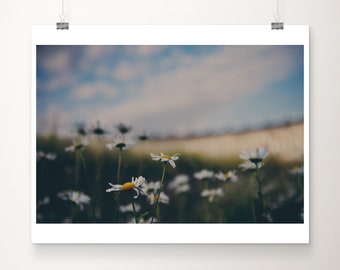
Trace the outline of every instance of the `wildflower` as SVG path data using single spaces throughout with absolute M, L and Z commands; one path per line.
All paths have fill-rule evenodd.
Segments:
M 304 220 L 304 209 L 302 209 L 300 215 L 299 213 L 299 217 L 303 222 Z
M 144 177 L 140 176 L 140 177 L 134 179 L 132 176 L 132 182 L 127 182 L 122 185 L 118 184 L 112 185 L 114 184 L 110 183 L 108 184 L 112 187 L 108 189 L 107 188 L 106 192 L 119 191 L 125 191 L 134 190 L 136 193 L 137 194 L 133 197 L 136 198 L 138 197 L 140 193 L 144 195 L 146 195 L 145 188 L 146 180 Z
M 187 175 L 181 174 L 179 175 L 177 175 L 173 181 L 169 183 L 168 188 L 168 189 L 172 191 L 176 194 L 179 194 L 187 192 L 190 190 L 190 186 L 188 182 L 189 182 L 189 178 Z
M 78 191 L 67 190 L 67 191 L 60 192 L 57 196 L 64 200 L 68 200 L 72 201 L 76 204 L 79 205 L 80 209 L 83 210 L 83 204 L 89 204 L 91 200 L 91 198 L 83 193 Z
M 153 193 L 157 193 L 157 192 L 160 188 L 160 181 L 151 181 L 147 183 L 146 187 L 146 191 L 148 192 L 152 191 Z
M 300 167 L 295 166 L 289 170 L 289 173 L 294 176 L 301 175 L 303 175 L 304 171 L 304 167 L 302 167 L 304 166 Z
M 43 199 L 43 200 L 38 201 L 37 206 L 41 206 L 46 205 L 50 203 L 50 198 L 47 196 L 46 195 Z
M 167 161 L 174 169 L 176 166 L 176 165 L 174 161 L 179 159 L 179 154 L 176 154 L 172 156 L 168 155 L 164 155 L 162 152 L 160 155 L 155 155 L 157 154 L 150 153 L 150 154 L 152 158 L 152 160 L 158 161 L 159 159 L 162 162 L 166 163 Z
M 237 182 L 238 178 L 235 173 L 235 171 L 229 171 L 226 173 L 222 173 L 224 172 L 219 171 L 219 173 L 215 174 L 215 177 L 219 180 L 223 181 L 227 181 L 231 180 L 233 182 Z
M 133 208 L 132 204 L 127 204 L 129 205 L 123 205 L 119 206 L 119 211 L 123 213 L 129 212 L 133 212 L 134 211 Z M 135 208 L 135 212 L 136 211 L 138 212 L 141 208 L 141 206 L 137 204 L 134 204 Z
M 138 134 L 138 139 L 141 141 L 145 141 L 149 139 L 149 136 L 144 132 L 143 134 L 139 135 Z
M 146 220 L 144 218 L 140 218 L 138 223 L 140 224 L 143 223 L 141 224 L 146 224 L 151 223 L 151 217 Z M 131 218 L 127 223 L 131 223 L 135 224 L 136 222 L 135 218 Z M 154 218 L 153 223 L 157 222 L 157 220 L 158 219 Z
M 169 204 L 169 196 L 168 196 L 163 192 L 162 191 L 159 195 L 152 192 L 147 194 L 147 199 L 150 205 L 152 205 L 156 202 L 158 197 L 159 197 L 159 203 Z
M 53 161 L 56 159 L 57 155 L 53 153 L 49 153 L 49 152 L 46 153 L 42 151 L 38 151 L 37 154 L 37 160 L 39 161 L 41 159 L 45 159 Z
M 77 133 L 82 136 L 85 136 L 87 133 L 85 125 L 85 123 L 81 122 L 77 123 L 76 122 Z
M 209 171 L 209 170 L 204 169 L 200 171 L 195 173 L 194 176 L 195 178 L 199 180 L 206 179 L 210 179 L 214 176 L 214 172 L 213 171 Z
M 208 197 L 209 202 L 212 202 L 216 196 L 218 197 L 222 197 L 224 196 L 224 192 L 223 192 L 222 188 L 219 188 L 215 189 L 209 189 L 211 190 L 205 189 L 201 192 L 201 196 L 204 197 Z
M 106 132 L 102 127 L 101 129 L 100 123 L 101 122 L 97 121 L 97 126 L 91 129 L 91 132 L 96 135 L 99 136 L 103 136 Z
M 247 160 L 238 166 L 242 168 L 242 171 L 255 171 L 256 169 L 256 164 L 251 162 L 252 161 Z M 258 168 L 260 168 L 264 165 L 261 163 L 259 163 L 257 164 Z
M 132 128 L 131 126 L 128 126 L 123 123 L 119 123 L 116 127 L 119 131 L 120 133 L 125 134 L 129 132 Z
M 111 150 L 115 147 L 119 148 L 121 150 L 129 148 L 129 147 L 135 143 L 133 140 L 124 136 L 118 136 L 120 137 L 115 137 L 113 138 L 113 142 L 106 145 L 109 150 Z
M 65 151 L 68 152 L 72 152 L 76 151 L 81 150 L 87 145 L 88 145 L 88 141 L 86 137 L 80 137 L 82 138 L 77 137 L 79 138 L 74 138 L 72 142 L 74 143 L 72 145 L 65 148 Z
M 269 155 L 269 151 L 265 148 L 263 147 L 258 147 L 260 148 L 256 148 L 254 152 L 251 152 L 247 149 L 243 149 L 240 155 L 240 158 L 251 161 L 252 163 L 257 164 L 259 163 Z

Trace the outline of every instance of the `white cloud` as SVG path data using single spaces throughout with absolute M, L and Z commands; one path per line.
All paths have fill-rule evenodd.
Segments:
M 268 52 L 267 48 L 254 47 L 255 54 L 244 48 L 237 48 L 231 53 L 227 50 L 200 58 L 196 57 L 187 57 L 178 56 L 173 60 L 177 62 L 177 68 L 154 76 L 147 77 L 139 90 L 139 96 L 132 96 L 125 102 L 111 109 L 115 116 L 128 122 L 137 124 L 141 122 L 146 124 L 152 129 L 180 127 L 189 130 L 190 126 L 201 127 L 209 123 L 203 123 L 202 113 L 206 121 L 212 121 L 216 115 L 215 111 L 221 111 L 221 108 L 226 107 L 238 99 L 261 92 L 265 86 L 274 81 L 283 79 L 290 71 L 289 58 L 276 52 Z M 266 50 L 268 55 L 262 56 Z M 157 122 L 157 118 L 162 120 Z
M 63 70 L 68 68 L 72 60 L 72 52 L 69 50 L 61 50 L 54 53 L 52 53 L 43 58 L 41 62 L 42 68 L 50 72 L 59 72 Z
M 225 125 L 220 119 L 229 119 L 236 116 L 226 115 L 231 112 L 230 106 L 241 99 L 261 93 L 268 85 L 286 78 L 291 72 L 294 61 L 293 56 L 281 50 L 276 50 L 276 46 L 232 46 L 218 47 L 217 51 L 204 54 L 200 56 L 193 54 L 186 54 L 178 49 L 169 57 L 161 58 L 157 61 L 149 61 L 146 56 L 158 54 L 165 47 L 157 46 L 128 46 L 129 51 L 134 48 L 135 54 L 134 61 L 130 62 L 126 59 L 114 68 L 104 64 L 91 67 L 93 74 L 99 74 L 108 80 L 118 78 L 125 82 L 124 86 L 120 88 L 102 80 L 80 85 L 72 90 L 75 105 L 69 113 L 69 119 L 76 121 L 84 120 L 92 123 L 98 120 L 108 126 L 121 121 L 143 130 L 162 132 L 174 132 L 178 134 L 183 134 L 202 129 L 213 129 Z M 111 105 L 97 104 L 84 107 L 76 101 L 89 100 L 99 97 L 114 101 Z M 95 59 L 109 53 L 100 50 L 96 47 L 88 51 L 87 55 Z M 135 78 L 139 78 L 138 85 Z M 118 93 L 120 98 L 118 103 Z
M 163 51 L 165 47 L 164 46 L 152 45 L 139 45 L 135 46 L 126 46 L 124 47 L 125 51 L 128 55 L 132 55 L 136 57 L 146 57 L 155 56 L 159 55 Z
M 96 81 L 84 84 L 83 84 L 74 88 L 72 92 L 73 97 L 80 100 L 89 100 L 98 97 L 111 99 L 115 98 L 117 94 L 117 90 L 109 83 L 101 81 Z

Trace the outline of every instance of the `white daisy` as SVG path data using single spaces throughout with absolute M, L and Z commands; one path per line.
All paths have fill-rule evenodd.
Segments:
M 53 161 L 56 159 L 57 155 L 53 153 L 49 153 L 49 152 L 46 153 L 42 151 L 38 151 L 37 154 L 37 160 L 44 159 L 50 160 Z
M 201 180 L 206 179 L 210 179 L 214 176 L 214 172 L 213 171 L 209 171 L 209 170 L 204 169 L 200 171 L 195 173 L 194 176 L 196 179 Z
M 76 151 L 81 150 L 87 145 L 88 145 L 88 139 L 85 137 L 78 138 L 74 138 L 72 142 L 74 143 L 72 145 L 65 148 L 65 151 L 68 152 L 72 152 Z
M 117 148 L 121 149 L 120 150 L 129 148 L 130 146 L 135 144 L 135 143 L 131 138 L 123 136 L 120 136 L 112 138 L 113 142 L 106 145 L 106 147 L 110 150 L 111 150 L 116 147 Z
M 78 191 L 67 190 L 67 191 L 60 192 L 57 196 L 64 200 L 68 200 L 72 201 L 78 205 L 82 211 L 83 209 L 83 204 L 90 204 L 91 198 L 83 193 Z
M 263 147 L 257 147 L 254 152 L 251 152 L 247 149 L 243 149 L 240 155 L 240 158 L 251 161 L 252 163 L 257 164 L 259 163 L 269 155 L 269 150 Z
M 174 161 L 179 159 L 179 155 L 181 154 L 176 154 L 172 156 L 168 155 L 164 155 L 162 152 L 160 155 L 155 155 L 157 154 L 150 153 L 150 156 L 153 158 L 151 159 L 156 161 L 160 160 L 162 162 L 168 162 L 174 169 L 176 166 L 176 165 Z
M 140 218 L 138 224 L 147 224 L 151 223 L 151 219 L 152 219 L 151 217 L 146 220 L 144 218 Z M 136 222 L 135 218 L 131 218 L 127 223 L 131 223 L 135 224 Z M 158 219 L 154 218 L 152 223 L 156 223 L 158 221 L 156 220 Z
M 146 186 L 146 190 L 147 192 L 152 191 L 153 193 L 157 193 L 160 188 L 160 181 L 152 181 L 148 182 Z
M 295 166 L 289 170 L 289 172 L 290 174 L 295 176 L 299 175 L 303 175 L 304 173 L 304 169 L 303 165 L 302 167 L 300 167 Z
M 219 173 L 215 174 L 215 177 L 219 180 L 223 181 L 227 181 L 231 180 L 233 182 L 237 182 L 238 178 L 235 172 L 237 171 L 229 171 L 226 173 L 222 173 L 224 172 L 219 171 Z
M 187 175 L 181 174 L 179 175 L 177 175 L 174 180 L 169 183 L 168 188 L 169 190 L 174 192 L 175 194 L 179 194 L 184 193 L 190 191 L 189 178 Z
M 134 179 L 132 176 L 132 182 L 127 182 L 122 185 L 118 184 L 113 185 L 115 184 L 110 183 L 108 184 L 112 187 L 108 189 L 107 188 L 106 192 L 119 191 L 126 191 L 133 190 L 137 193 L 136 194 L 133 198 L 137 198 L 141 192 L 142 195 L 146 195 L 145 188 L 146 183 L 146 179 L 144 177 L 140 176 L 140 177 Z
M 129 205 L 123 205 L 119 206 L 119 211 L 123 213 L 129 212 L 133 212 L 134 211 L 133 208 L 132 204 L 127 204 Z M 138 211 L 142 208 L 141 207 L 140 205 L 135 203 L 134 205 L 135 207 L 135 211 L 139 212 Z
M 224 196 L 224 192 L 223 192 L 222 188 L 218 188 L 216 189 L 205 189 L 201 192 L 201 196 L 204 197 L 208 197 L 209 202 L 212 202 L 213 201 L 215 197 L 222 197 Z
M 256 170 L 256 164 L 248 160 L 239 165 L 240 168 L 241 166 L 242 170 L 243 171 L 248 171 L 246 170 L 252 171 Z M 257 166 L 259 168 L 260 168 L 264 165 L 262 163 L 258 163 Z
M 152 205 L 157 201 L 158 195 L 159 194 L 151 193 L 153 192 L 147 194 L 147 199 L 150 205 Z M 161 192 L 159 196 L 158 202 L 161 203 L 165 204 L 169 204 L 169 196 L 168 196 L 163 192 Z

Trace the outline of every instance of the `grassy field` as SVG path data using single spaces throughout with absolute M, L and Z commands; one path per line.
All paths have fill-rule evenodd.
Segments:
M 136 145 L 135 149 L 130 149 L 136 154 L 141 153 L 146 154 L 150 151 L 159 152 L 159 151 L 170 152 L 176 152 L 199 155 L 209 158 L 232 158 L 239 155 L 241 149 L 246 148 L 253 149 L 259 146 L 263 146 L 269 148 L 272 156 L 283 161 L 300 161 L 303 159 L 304 145 L 304 127 L 303 123 L 296 123 L 294 124 L 248 131 L 237 133 L 229 133 L 199 137 L 193 137 L 180 139 L 148 141 L 143 144 Z
M 153 215 L 156 222 L 169 223 L 247 223 L 262 222 L 285 223 L 303 223 L 303 170 L 296 168 L 303 168 L 303 123 L 289 125 L 239 133 L 224 134 L 177 139 L 162 139 L 139 142 L 120 153 L 119 148 L 115 148 L 110 151 L 106 146 L 111 136 L 99 136 L 91 135 L 84 149 L 66 152 L 65 148 L 72 144 L 72 139 L 62 139 L 55 136 L 37 138 L 37 151 L 55 154 L 55 159 L 44 155 L 37 160 L 37 223 L 118 223 L 135 222 L 148 222 Z M 168 200 L 161 200 L 156 210 L 157 192 L 149 191 L 154 197 L 141 195 L 132 200 L 135 191 L 105 192 L 110 187 L 109 183 L 120 184 L 130 181 L 132 177 L 143 176 L 149 184 L 161 180 L 164 167 L 164 189 L 163 191 Z M 241 149 L 246 148 L 252 150 L 261 145 L 269 150 L 269 155 L 263 161 L 264 165 L 257 171 L 244 171 L 238 166 L 244 161 L 240 157 Z M 176 167 L 151 159 L 150 152 L 158 155 L 162 152 L 171 155 L 179 153 L 179 159 L 175 161 Z M 221 181 L 216 176 L 219 172 L 226 173 L 230 171 L 236 172 L 237 181 Z M 199 181 L 195 175 L 203 170 L 214 174 Z M 177 182 L 187 186 L 181 190 L 170 188 Z M 203 196 L 204 190 L 209 191 L 210 196 Z M 71 195 L 70 191 L 82 192 Z M 261 183 L 261 194 L 259 194 L 259 183 Z M 263 206 L 259 198 L 263 196 Z M 135 207 L 133 212 L 132 201 Z

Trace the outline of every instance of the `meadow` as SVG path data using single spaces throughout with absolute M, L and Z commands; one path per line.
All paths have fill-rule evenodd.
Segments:
M 108 134 L 99 128 L 88 131 L 79 129 L 74 138 L 62 138 L 55 135 L 44 137 L 37 136 L 36 187 L 37 223 L 303 223 L 304 191 L 303 122 L 284 125 L 235 133 L 213 134 L 202 136 L 179 138 L 154 138 L 145 136 L 133 137 L 128 129 L 118 128 L 116 134 Z

